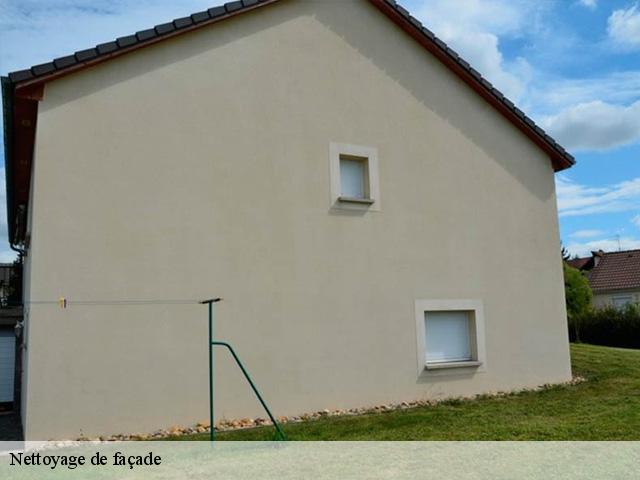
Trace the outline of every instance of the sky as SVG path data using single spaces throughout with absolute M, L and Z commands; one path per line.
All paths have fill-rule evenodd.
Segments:
M 557 175 L 556 179 L 562 243 L 573 255 L 585 255 L 600 248 L 606 251 L 640 248 L 640 0 L 405 0 L 399 2 L 459 53 L 576 157 L 577 165 Z M 0 0 L 0 74 L 28 67 L 216 5 L 216 0 L 69 0 Z M 11 261 L 15 256 L 6 243 L 6 217 L 4 205 L 4 181 L 0 184 L 0 261 Z

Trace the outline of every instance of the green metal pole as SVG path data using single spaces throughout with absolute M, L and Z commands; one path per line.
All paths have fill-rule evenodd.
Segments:
M 199 303 L 208 305 L 208 327 L 209 371 L 209 394 L 210 440 L 215 441 L 214 422 L 214 386 L 213 343 L 213 303 L 221 302 L 221 298 L 216 298 L 214 299 L 205 300 Z
M 272 422 L 280 439 L 286 441 L 287 439 L 279 424 L 265 402 L 246 369 L 233 348 L 228 342 L 213 341 L 211 345 L 222 346 L 228 349 L 241 371 L 245 377 L 256 396 Z
M 213 340 L 213 304 L 211 301 L 208 305 L 208 320 L 209 342 L 209 378 L 210 410 L 210 441 L 215 441 L 214 424 L 214 383 L 213 352 L 213 348 L 212 344 Z

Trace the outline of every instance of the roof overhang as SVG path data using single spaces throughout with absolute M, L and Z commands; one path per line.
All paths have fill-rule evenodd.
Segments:
M 42 98 L 46 83 L 129 53 L 219 22 L 283 0 L 244 0 L 233 2 L 185 17 L 85 50 L 28 69 L 10 73 L 7 77 L 2 77 L 2 86 L 5 150 L 5 166 L 7 193 L 7 216 L 9 239 L 11 246 L 24 246 L 26 230 L 26 215 L 29 198 L 30 181 L 37 119 L 38 103 Z M 572 156 L 454 51 L 393 0 L 368 0 L 467 84 L 548 155 L 556 172 L 571 167 L 575 162 Z

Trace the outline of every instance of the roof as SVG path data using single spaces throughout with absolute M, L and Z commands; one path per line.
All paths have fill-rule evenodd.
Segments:
M 15 133 L 14 126 L 37 122 L 37 112 L 25 104 L 30 101 L 37 103 L 42 97 L 44 83 L 127 53 L 159 42 L 282 0 L 242 0 L 232 2 L 187 16 L 87 49 L 27 69 L 9 73 L 2 81 L 4 110 L 5 146 L 9 239 L 15 239 L 21 236 L 16 215 L 20 213 L 18 206 L 28 204 L 29 174 L 36 125 L 31 125 L 33 132 Z M 549 156 L 555 171 L 563 170 L 572 166 L 575 162 L 573 157 L 539 126 L 452 49 L 393 0 L 368 0 L 385 14 L 451 70 L 502 114 Z M 22 167 L 18 167 L 16 157 L 21 155 L 30 158 L 22 158 Z M 22 117 L 18 118 L 15 110 L 20 110 Z M 21 173 L 17 168 L 29 170 Z
M 633 289 L 640 289 L 640 250 L 628 250 L 630 251 L 614 252 L 608 253 L 598 252 L 599 260 L 589 275 L 589 282 L 594 293 L 616 290 Z
M 590 263 L 593 259 L 593 257 L 584 257 L 582 258 L 576 258 L 567 260 L 567 264 L 572 267 L 576 269 L 581 270 L 590 269 Z

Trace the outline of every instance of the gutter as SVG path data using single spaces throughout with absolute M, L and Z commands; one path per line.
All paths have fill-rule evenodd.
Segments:
M 2 92 L 4 137 L 4 159 L 5 175 L 7 220 L 8 234 L 8 241 L 11 249 L 22 254 L 22 250 L 17 248 L 13 242 L 15 238 L 14 194 L 13 169 L 13 131 L 13 99 L 15 87 L 8 77 L 0 77 Z

